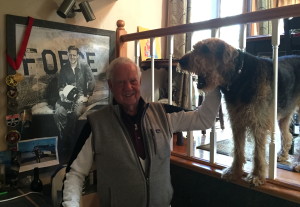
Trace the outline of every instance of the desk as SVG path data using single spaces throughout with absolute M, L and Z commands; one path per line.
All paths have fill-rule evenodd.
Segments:
M 26 195 L 15 199 L 3 202 L 0 202 L 0 207 L 52 207 L 51 200 L 41 193 L 32 193 L 27 195 Z M 0 196 L 0 201 L 23 195 L 29 192 L 29 190 L 21 189 L 18 189 L 10 191 L 7 194 L 3 195 Z

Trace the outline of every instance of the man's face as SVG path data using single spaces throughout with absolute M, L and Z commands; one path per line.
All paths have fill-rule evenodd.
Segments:
M 136 107 L 138 104 L 140 97 L 140 79 L 138 76 L 137 70 L 135 65 L 131 64 L 127 63 L 129 64 L 121 64 L 117 66 L 113 72 L 112 76 L 113 78 L 108 81 L 109 86 L 111 91 L 113 94 L 115 99 L 118 103 L 124 107 Z
M 78 54 L 76 50 L 70 50 L 68 53 L 68 57 L 71 64 L 76 64 L 78 59 Z

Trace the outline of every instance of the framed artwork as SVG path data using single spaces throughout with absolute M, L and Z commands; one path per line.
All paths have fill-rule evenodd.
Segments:
M 115 51 L 115 31 L 104 30 L 60 23 L 36 19 L 34 19 L 33 25 L 23 59 L 19 69 L 15 70 L 8 64 L 7 72 L 8 76 L 18 77 L 19 81 L 15 87 L 8 87 L 8 92 L 13 89 L 15 97 L 8 97 L 8 107 L 7 111 L 8 117 L 16 117 L 17 113 L 19 119 L 14 118 L 13 122 L 10 121 L 9 130 L 19 131 L 20 136 L 20 140 L 26 140 L 43 138 L 48 137 L 57 137 L 57 152 L 60 164 L 67 162 L 71 152 L 77 140 L 79 132 L 86 120 L 86 115 L 91 112 L 108 103 L 109 97 L 109 92 L 105 77 L 105 68 L 114 57 Z M 28 21 L 28 17 L 23 17 L 11 15 L 6 15 L 6 35 L 7 53 L 11 58 L 15 59 L 18 53 Z M 19 124 L 15 123 L 19 120 Z
M 20 153 L 20 170 L 18 171 L 22 172 L 30 170 L 35 168 L 36 167 L 42 168 L 50 166 L 58 165 L 59 163 L 57 148 L 57 137 L 47 137 L 43 138 L 33 139 L 21 140 L 18 144 L 18 150 Z
M 150 58 L 151 58 L 150 49 L 150 39 L 141 39 L 143 40 L 139 40 L 140 44 L 141 58 L 142 61 L 144 61 Z M 161 48 L 160 44 L 161 38 L 158 37 L 154 39 L 154 46 L 155 44 L 154 53 L 154 58 L 157 59 L 161 59 Z M 141 32 L 149 30 L 149 29 L 139 26 L 138 27 L 138 32 Z

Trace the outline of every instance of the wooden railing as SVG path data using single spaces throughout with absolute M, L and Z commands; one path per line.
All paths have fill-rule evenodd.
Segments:
M 116 48 L 117 52 L 117 56 L 122 56 L 122 54 L 127 54 L 127 48 L 125 44 L 126 42 L 154 37 L 160 37 L 170 35 L 185 33 L 201 30 L 218 28 L 231 25 L 240 24 L 244 24 L 257 22 L 283 18 L 293 17 L 300 16 L 300 4 L 296 4 L 298 5 L 294 5 L 264 10 L 242 14 L 223 18 L 219 18 L 201 22 L 187 24 L 169 27 L 156 29 L 151 30 L 142 32 L 127 34 L 124 28 L 124 21 L 120 20 L 117 23 L 117 46 Z

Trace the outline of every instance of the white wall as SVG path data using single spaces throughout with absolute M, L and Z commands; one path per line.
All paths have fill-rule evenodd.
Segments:
M 125 20 L 125 27 L 128 33 L 137 32 L 137 26 L 142 26 L 151 29 L 159 28 L 165 26 L 166 1 L 162 0 L 100 0 L 90 0 L 90 4 L 96 16 L 96 20 L 87 23 L 81 13 L 78 13 L 73 19 L 63 19 L 56 14 L 56 11 L 62 0 L 9 0 L 7 1 L 1 0 L 0 7 L 0 47 L 1 51 L 0 62 L 0 110 L 0 149 L 1 151 L 6 149 L 5 135 L 6 133 L 6 123 L 5 119 L 7 106 L 6 103 L 6 89 L 5 80 L 7 67 L 5 57 L 5 52 L 7 43 L 5 40 L 6 34 L 5 15 L 8 14 L 22 16 L 26 17 L 30 16 L 34 18 L 39 19 L 70 24 L 116 31 L 116 21 L 120 19 Z M 129 43 L 128 55 L 131 59 L 134 57 L 133 50 L 133 43 Z

